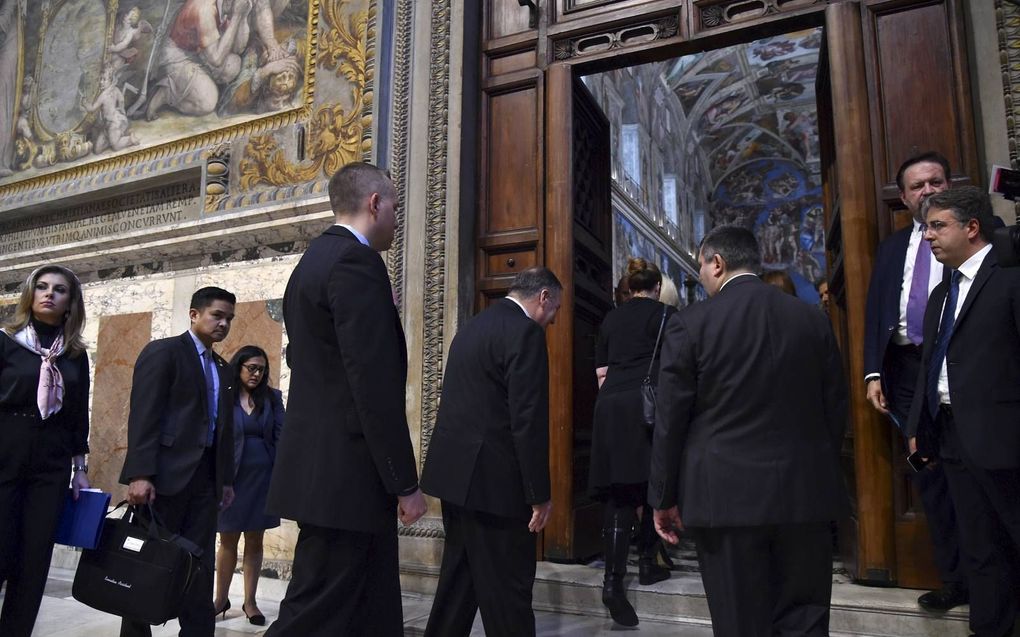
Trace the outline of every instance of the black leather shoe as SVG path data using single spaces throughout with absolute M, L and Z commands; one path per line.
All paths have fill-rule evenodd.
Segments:
M 918 599 L 919 606 L 928 611 L 935 612 L 945 612 L 955 607 L 968 603 L 969 599 L 968 593 L 966 589 L 962 584 L 954 582 L 948 582 L 940 589 L 924 593 Z

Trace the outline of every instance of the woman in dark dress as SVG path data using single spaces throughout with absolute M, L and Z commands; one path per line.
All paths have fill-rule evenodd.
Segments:
M 639 555 L 639 582 L 645 585 L 667 579 L 671 572 L 655 562 L 659 547 L 650 508 L 645 507 L 650 460 L 651 431 L 643 422 L 640 388 L 655 354 L 652 376 L 654 381 L 658 374 L 658 353 L 655 346 L 660 327 L 677 310 L 658 302 L 662 278 L 658 267 L 640 258 L 630 258 L 627 267 L 627 277 L 632 298 L 609 313 L 600 327 L 596 357 L 596 374 L 600 389 L 595 407 L 589 484 L 595 498 L 604 502 L 603 532 L 605 559 L 603 602 L 616 622 L 626 626 L 637 626 L 638 618 L 626 596 L 622 580 L 626 573 L 630 536 L 636 518 L 640 515 L 638 551 Z
M 284 410 L 281 393 L 268 385 L 269 368 L 267 354 L 260 348 L 249 345 L 241 348 L 230 361 L 235 374 L 236 398 L 234 402 L 235 459 L 237 470 L 234 482 L 235 500 L 231 506 L 220 513 L 218 527 L 220 543 L 216 564 L 217 588 L 214 606 L 218 615 L 230 608 L 228 593 L 236 564 L 240 535 L 244 534 L 243 574 L 244 578 L 244 598 L 242 609 L 251 624 L 265 625 L 265 617 L 256 604 L 256 592 L 262 563 L 264 530 L 280 526 L 280 519 L 264 514 L 265 506 L 277 444 L 283 424 Z
M 81 284 L 71 270 L 56 265 L 40 267 L 27 278 L 13 317 L 4 324 L 0 341 L 0 584 L 6 587 L 0 622 L 0 635 L 7 637 L 30 637 L 46 585 L 56 528 L 70 482 L 74 499 L 81 489 L 89 488 L 85 456 L 88 452 L 89 365 L 81 333 L 86 319 Z

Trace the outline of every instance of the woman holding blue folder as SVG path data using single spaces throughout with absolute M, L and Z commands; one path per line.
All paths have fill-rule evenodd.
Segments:
M 73 496 L 76 500 L 80 489 L 89 488 L 85 456 L 88 452 L 89 365 L 82 334 L 86 315 L 80 282 L 72 271 L 53 264 L 36 269 L 26 280 L 12 318 L 4 324 L 0 338 L 0 522 L 0 584 L 6 588 L 0 619 L 0 635 L 7 637 L 30 637 L 45 588 L 54 543 L 53 539 L 66 496 L 70 469 Z

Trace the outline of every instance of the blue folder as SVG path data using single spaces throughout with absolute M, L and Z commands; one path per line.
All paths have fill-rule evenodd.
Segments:
M 94 549 L 98 544 L 111 498 L 111 494 L 96 490 L 81 490 L 77 501 L 73 500 L 72 491 L 68 490 L 55 537 L 55 542 L 64 545 L 89 549 Z

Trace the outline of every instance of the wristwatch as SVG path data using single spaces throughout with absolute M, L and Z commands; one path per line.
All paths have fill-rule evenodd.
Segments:
M 72 464 L 72 472 L 78 472 L 80 471 L 87 474 L 88 472 L 88 464 Z

